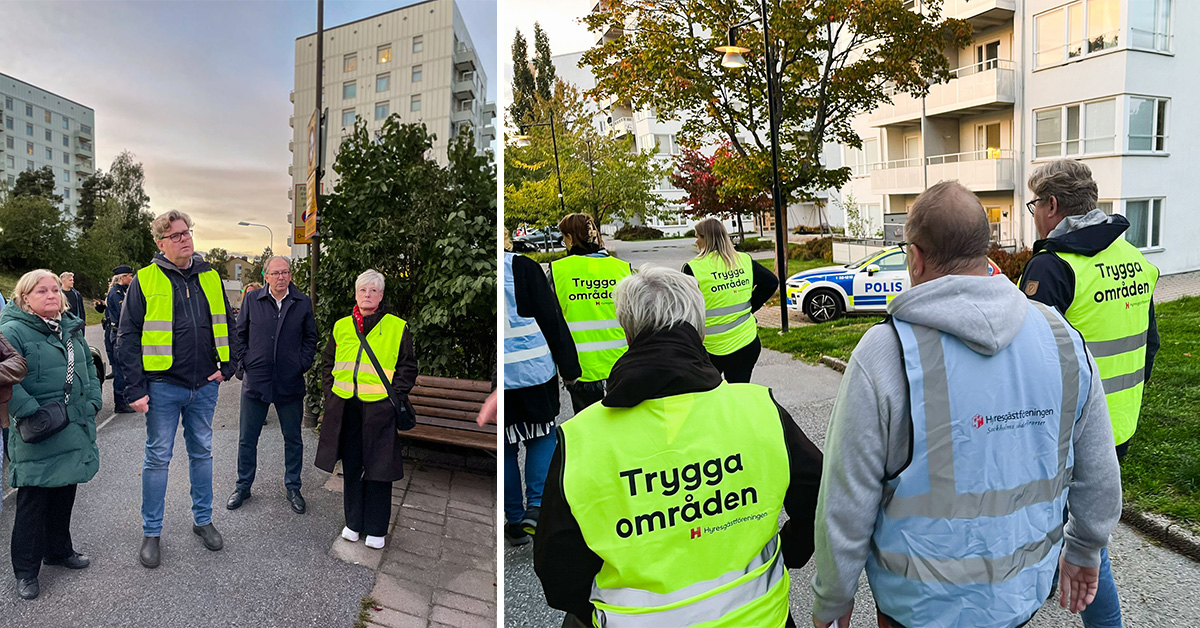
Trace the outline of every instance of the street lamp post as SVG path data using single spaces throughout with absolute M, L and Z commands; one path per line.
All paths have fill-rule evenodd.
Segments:
M 556 132 L 554 110 L 549 110 L 549 123 L 529 123 L 523 126 L 528 128 L 548 126 L 550 127 L 555 165 L 557 188 L 561 214 L 566 214 L 564 197 L 563 192 L 559 157 L 556 138 Z M 529 136 L 523 133 L 519 133 L 516 137 L 517 145 L 522 147 L 530 145 L 530 141 Z M 548 251 L 550 246 L 547 238 L 543 238 L 543 243 Z
M 270 249 L 273 255 L 276 254 L 273 245 L 273 232 L 270 227 L 264 224 L 245 222 L 247 221 L 241 221 L 237 223 L 240 226 L 250 226 L 261 227 L 267 229 L 269 233 L 270 237 Z
M 778 86 L 769 32 L 766 0 L 761 0 L 760 17 L 731 26 L 728 31 L 728 42 L 726 46 L 717 47 L 716 50 L 725 53 L 721 65 L 728 68 L 739 68 L 747 66 L 742 53 L 750 52 L 748 48 L 736 46 L 736 37 L 737 29 L 761 21 L 765 53 L 766 77 L 772 164 L 772 196 L 775 214 L 776 248 L 776 262 L 779 279 L 780 296 L 781 334 L 788 331 L 787 286 L 786 226 L 781 188 L 779 166 L 779 138 L 777 100 Z

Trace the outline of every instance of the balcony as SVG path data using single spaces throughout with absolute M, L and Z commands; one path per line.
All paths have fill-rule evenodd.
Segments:
M 287 196 L 289 200 L 294 200 L 294 189 L 293 187 L 289 187 L 287 191 Z
M 614 119 L 611 126 L 610 131 L 614 137 L 622 137 L 635 133 L 634 118 L 627 116 L 623 116 Z
M 76 157 L 83 158 L 92 158 L 94 155 L 94 149 L 90 142 L 80 141 L 82 140 L 76 140 L 74 153 Z
M 78 176 L 83 177 L 89 176 L 95 173 L 95 170 L 92 162 L 84 160 L 77 160 L 75 166 L 75 171 Z
M 924 171 L 921 158 L 897 160 L 876 164 L 870 175 L 871 179 L 871 190 L 873 194 L 918 194 L 924 191 Z
M 942 11 L 943 16 L 968 21 L 977 30 L 1012 22 L 1016 8 L 1016 0 L 945 0 Z
M 76 129 L 74 133 L 75 137 L 82 137 L 89 138 L 93 137 L 93 133 L 91 127 L 87 125 L 79 125 Z
M 996 59 L 952 70 L 950 82 L 932 85 L 925 99 L 925 112 L 926 116 L 949 115 L 958 116 L 1008 108 L 1015 102 L 1015 62 Z M 922 101 L 905 93 L 892 91 L 892 103 L 882 105 L 870 114 L 869 121 L 872 126 L 879 127 L 905 123 L 919 120 L 922 115 Z
M 289 102 L 294 104 L 295 93 L 292 89 L 289 93 Z
M 482 128 L 481 134 L 484 140 L 489 142 L 496 139 L 496 131 L 494 125 L 487 125 Z
M 452 123 L 467 122 L 472 122 L 475 116 L 475 112 L 473 108 L 463 109 L 454 108 L 451 112 L 450 117 Z
M 289 164 L 288 169 L 288 175 L 290 176 L 294 176 L 293 173 L 294 169 L 294 165 Z
M 294 152 L 294 140 L 289 140 L 288 144 L 288 148 L 289 152 Z
M 290 117 L 289 115 L 289 127 L 294 128 L 295 115 L 291 115 Z
M 1015 180 L 1014 151 L 1006 149 L 987 149 L 987 150 L 937 156 L 927 158 L 929 183 L 932 184 L 940 181 L 955 180 L 974 192 L 1010 191 L 1015 189 Z
M 477 95 L 477 88 L 473 75 L 453 81 L 452 92 L 455 97 L 473 97 Z
M 481 110 L 481 115 L 482 121 L 486 124 L 491 123 L 496 117 L 496 103 L 492 102 L 484 105 Z
M 456 70 L 472 70 L 476 69 L 476 56 L 473 49 L 462 44 L 461 43 L 453 53 L 453 62 Z

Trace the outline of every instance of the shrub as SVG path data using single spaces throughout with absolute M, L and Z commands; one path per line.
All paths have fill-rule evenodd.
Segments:
M 742 243 L 735 245 L 736 250 L 744 252 L 750 252 L 773 249 L 775 243 L 771 240 L 756 238 L 746 238 Z
M 989 249 L 988 256 L 1014 284 L 1017 283 L 1024 268 L 1033 255 L 1033 252 L 1027 248 L 1011 253 L 997 246 L 994 245 Z
M 662 239 L 665 235 L 662 231 L 655 228 L 642 225 L 640 226 L 629 226 L 627 225 L 616 231 L 613 237 L 618 240 L 625 241 L 642 241 L 647 240 Z
M 832 261 L 832 237 L 824 237 L 822 238 L 812 239 L 807 242 L 790 246 L 788 252 L 788 259 L 811 260 L 822 259 L 828 261 Z
M 682 237 L 689 238 L 694 238 L 695 236 L 695 231 L 694 229 L 690 229 L 684 233 Z
M 525 256 L 541 264 L 547 264 L 553 261 L 567 257 L 569 253 L 565 250 L 560 250 L 562 251 L 538 252 L 521 253 Z

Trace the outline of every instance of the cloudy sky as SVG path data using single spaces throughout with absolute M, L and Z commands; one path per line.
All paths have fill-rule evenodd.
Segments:
M 258 254 L 269 242 L 265 229 L 235 226 L 241 219 L 271 226 L 277 250 L 286 250 L 290 152 L 288 119 L 293 110 L 287 95 L 294 85 L 294 39 L 316 31 L 316 0 L 164 1 L 108 1 L 0 0 L 0 72 L 89 106 L 96 110 L 96 166 L 106 170 L 120 150 L 129 150 L 144 164 L 152 210 L 182 209 L 196 218 L 197 248 L 223 247 L 236 252 Z M 456 0 L 489 76 L 489 100 L 496 99 L 496 0 Z M 413 0 L 326 0 L 324 22 L 328 28 L 411 4 Z

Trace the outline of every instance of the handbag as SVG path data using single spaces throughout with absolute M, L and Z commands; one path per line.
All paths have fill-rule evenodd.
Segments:
M 16 419 L 17 430 L 22 440 L 28 444 L 36 444 L 44 441 L 64 430 L 69 423 L 67 409 L 73 377 L 74 363 L 73 358 L 69 363 L 67 371 L 68 375 L 64 387 L 64 398 L 61 402 L 57 400 L 42 405 L 30 416 Z M 67 335 L 67 342 L 72 342 L 71 338 Z
M 415 411 L 407 399 L 398 400 L 392 385 L 391 380 L 384 375 L 384 371 L 361 330 L 354 326 L 361 344 L 377 372 L 386 384 L 387 395 L 395 411 L 397 431 L 405 431 L 413 429 L 416 424 Z

